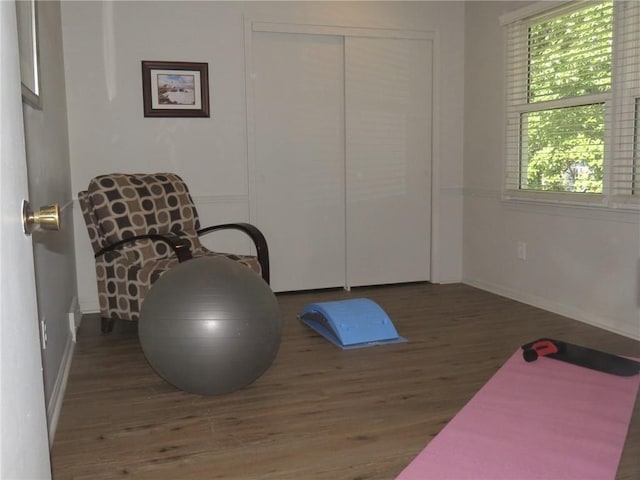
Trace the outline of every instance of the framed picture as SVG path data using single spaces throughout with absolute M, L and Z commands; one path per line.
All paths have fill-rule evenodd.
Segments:
M 209 117 L 208 63 L 153 61 L 142 61 L 143 104 L 144 104 L 144 117 Z
M 39 74 L 38 24 L 37 13 L 37 2 L 34 0 L 25 0 L 21 1 L 16 1 L 16 12 L 18 35 L 18 44 L 20 61 L 21 83 L 23 101 L 38 109 L 42 109 L 41 104 Z

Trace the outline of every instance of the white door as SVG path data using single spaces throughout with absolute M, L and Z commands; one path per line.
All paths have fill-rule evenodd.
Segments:
M 252 32 L 255 145 L 254 189 L 251 201 L 251 219 L 264 233 L 269 245 L 271 267 L 271 286 L 274 291 L 299 290 L 343 286 L 345 274 L 344 148 L 343 63 L 343 37 L 283 33 Z
M 31 239 L 22 232 L 21 202 L 27 198 L 27 181 L 16 25 L 15 3 L 8 1 L 0 1 L 0 207 L 1 217 L 0 254 L 0 479 L 33 479 L 51 478 L 42 369 L 37 317 L 32 244 Z
M 430 280 L 430 276 L 431 168 L 431 117 L 432 41 L 420 39 L 347 37 L 345 43 L 346 153 L 346 198 L 347 286 L 358 286 Z

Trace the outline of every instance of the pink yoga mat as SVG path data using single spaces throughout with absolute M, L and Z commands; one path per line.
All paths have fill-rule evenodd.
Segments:
M 640 375 L 621 377 L 607 374 L 547 358 L 526 364 L 519 349 L 408 466 L 402 471 L 396 480 L 600 480 L 615 479 L 640 381 Z

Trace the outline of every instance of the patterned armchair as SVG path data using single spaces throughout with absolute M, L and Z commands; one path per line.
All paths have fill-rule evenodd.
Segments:
M 224 256 L 240 262 L 253 270 L 269 284 L 269 261 L 267 244 L 263 235 L 255 226 L 247 223 L 236 223 L 214 226 L 201 229 L 196 208 L 186 185 L 179 176 L 171 173 L 145 174 L 125 174 L 115 173 L 96 177 L 91 180 L 87 190 L 79 192 L 78 197 L 94 252 L 103 333 L 112 331 L 115 319 L 138 320 L 142 303 L 153 283 L 163 274 L 179 263 L 198 256 Z M 210 251 L 201 244 L 199 237 L 207 233 L 227 229 L 240 230 L 250 237 L 256 249 L 257 257 Z

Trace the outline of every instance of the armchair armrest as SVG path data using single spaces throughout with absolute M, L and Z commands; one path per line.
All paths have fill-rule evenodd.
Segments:
M 268 246 L 265 238 L 261 231 L 254 225 L 247 223 L 232 223 L 230 224 L 224 224 L 206 227 L 197 231 L 198 237 L 203 235 L 215 231 L 233 229 L 241 231 L 249 236 L 254 243 L 257 253 L 257 258 L 262 270 L 262 277 L 269 285 L 270 281 L 270 272 Z
M 178 237 L 174 237 L 156 234 L 145 234 L 128 238 L 107 246 L 98 251 L 93 257 L 97 258 L 108 252 L 120 249 L 130 243 L 140 240 L 148 239 L 150 240 L 163 242 L 169 245 L 176 255 L 180 263 L 181 263 L 192 258 L 192 254 L 189 248 L 189 243 L 183 239 Z

